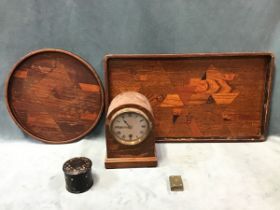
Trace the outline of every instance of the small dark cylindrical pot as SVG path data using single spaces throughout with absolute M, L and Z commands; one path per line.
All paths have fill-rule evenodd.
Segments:
M 64 163 L 63 168 L 66 184 L 66 188 L 69 192 L 74 193 L 81 193 L 86 191 L 91 188 L 93 184 L 93 180 L 91 170 L 92 163 L 90 159 L 83 157 L 77 157 L 69 160 Z

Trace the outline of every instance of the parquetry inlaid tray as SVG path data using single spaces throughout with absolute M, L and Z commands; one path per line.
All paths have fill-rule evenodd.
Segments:
M 72 53 L 63 50 L 53 49 L 44 49 L 32 52 L 24 57 L 15 65 L 7 82 L 6 87 L 6 98 L 8 109 L 12 117 L 19 127 L 28 134 L 35 138 L 48 143 L 65 143 L 74 141 L 81 138 L 93 129 L 99 119 L 103 109 L 104 94 L 102 86 L 98 76 L 93 68 L 85 61 Z
M 156 132 L 158 142 L 207 142 L 258 141 L 264 141 L 267 132 L 268 122 L 268 116 L 273 68 L 274 64 L 273 57 L 270 53 L 216 53 L 212 54 L 192 54 L 144 55 L 109 55 L 105 57 L 106 108 L 115 96 L 123 91 L 138 91 L 147 96 L 153 108 L 156 122 Z

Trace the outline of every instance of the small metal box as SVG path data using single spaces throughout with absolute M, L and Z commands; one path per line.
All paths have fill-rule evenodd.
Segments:
M 171 191 L 184 191 L 183 181 L 182 180 L 181 176 L 177 175 L 172 175 L 174 176 L 169 176 L 170 187 Z

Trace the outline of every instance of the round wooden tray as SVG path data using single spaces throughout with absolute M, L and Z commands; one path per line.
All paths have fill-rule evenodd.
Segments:
M 74 54 L 65 50 L 55 49 L 41 49 L 30 53 L 22 58 L 13 68 L 6 84 L 6 99 L 8 110 L 10 114 L 18 126 L 25 132 L 36 139 L 49 143 L 66 143 L 75 141 L 83 137 L 91 131 L 97 123 L 102 113 L 104 104 L 104 94 L 101 82 L 95 70 L 86 61 Z

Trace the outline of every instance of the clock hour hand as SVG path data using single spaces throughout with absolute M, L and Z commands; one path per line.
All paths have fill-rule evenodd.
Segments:
M 131 127 L 125 119 L 123 119 L 123 121 L 128 127 L 130 130 L 132 127 L 132 125 Z

